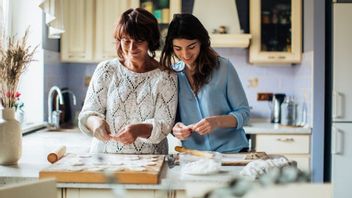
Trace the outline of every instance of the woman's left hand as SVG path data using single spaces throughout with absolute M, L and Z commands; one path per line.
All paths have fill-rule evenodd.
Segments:
M 149 137 L 152 129 L 152 127 L 150 124 L 146 124 L 142 123 L 144 124 L 131 124 L 126 126 L 119 131 L 118 134 L 112 136 L 113 139 L 123 144 L 130 144 L 134 143 L 137 138 L 138 137 L 142 137 L 146 138 Z
M 207 117 L 209 118 L 205 118 L 198 122 L 193 125 L 192 130 L 196 132 L 201 135 L 205 135 L 212 132 L 214 129 L 218 127 L 217 124 L 217 118 L 215 117 Z
M 127 125 L 127 126 L 122 128 L 117 134 L 113 136 L 113 139 L 123 144 L 131 144 L 135 141 L 138 136 L 137 132 L 139 127 L 135 125 L 131 124 L 132 125 Z

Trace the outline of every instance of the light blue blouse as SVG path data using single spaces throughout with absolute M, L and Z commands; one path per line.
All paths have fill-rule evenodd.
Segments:
M 220 68 L 214 70 L 210 81 L 200 89 L 197 95 L 194 94 L 184 71 L 178 72 L 178 87 L 179 91 L 178 112 L 179 121 L 187 125 L 199 122 L 202 119 L 210 116 L 221 115 L 231 115 L 235 117 L 237 121 L 237 128 L 217 128 L 212 133 L 202 136 L 195 132 L 192 133 L 190 137 L 182 142 L 183 146 L 192 149 L 204 150 L 222 152 L 238 152 L 243 148 L 248 147 L 248 142 L 243 127 L 249 118 L 250 112 L 247 99 L 238 75 L 232 63 L 227 59 L 219 57 Z

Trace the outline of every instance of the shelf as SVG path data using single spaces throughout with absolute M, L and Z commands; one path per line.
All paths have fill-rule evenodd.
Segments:
M 249 34 L 210 34 L 211 42 L 211 46 L 214 47 L 219 47 L 224 48 L 231 47 L 242 48 L 246 48 L 249 46 L 250 40 L 253 37 Z

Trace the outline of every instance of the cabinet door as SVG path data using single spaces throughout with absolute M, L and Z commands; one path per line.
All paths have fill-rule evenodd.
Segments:
M 120 16 L 123 12 L 130 8 L 135 8 L 139 6 L 139 2 L 135 0 L 100 0 L 96 2 L 96 38 L 95 43 L 96 41 L 95 54 L 95 61 L 100 61 L 117 57 L 114 42 L 115 44 L 113 33 Z
M 94 0 L 64 0 L 64 23 L 65 31 L 62 36 L 61 43 L 61 57 L 62 61 L 75 62 L 87 62 L 93 60 L 93 31 L 94 33 L 93 25 L 94 9 L 93 11 L 94 4 Z
M 115 195 L 111 189 L 66 189 L 66 197 L 64 198 L 94 198 L 99 197 L 110 198 L 114 198 L 119 196 Z M 155 194 L 154 190 L 134 190 L 130 189 L 124 191 L 124 198 L 154 198 Z
M 333 108 L 333 113 L 332 117 L 334 121 L 352 121 L 352 90 L 350 86 L 351 82 L 351 77 L 352 69 L 351 65 L 352 59 L 351 52 L 352 40 L 351 36 L 352 32 L 351 20 L 352 14 L 352 4 L 334 4 L 333 7 L 333 50 L 333 103 L 332 110 Z
M 310 159 L 309 155 L 285 155 L 289 160 L 294 161 L 297 163 L 297 166 L 300 170 L 310 172 Z
M 255 149 L 258 151 L 263 151 L 270 154 L 309 154 L 310 152 L 310 139 L 309 135 L 256 135 Z
M 349 183 L 352 177 L 352 171 L 350 171 L 352 162 L 352 123 L 333 123 L 332 130 L 332 142 L 331 146 L 332 148 L 331 152 L 332 156 L 332 183 L 334 187 L 333 190 L 334 197 L 351 197 L 351 188 L 350 190 L 351 185 Z
M 249 62 L 256 64 L 285 64 L 298 63 L 301 61 L 302 41 L 302 4 L 301 0 L 283 0 L 279 1 L 269 0 L 250 0 L 250 32 L 252 36 L 252 41 L 249 53 Z

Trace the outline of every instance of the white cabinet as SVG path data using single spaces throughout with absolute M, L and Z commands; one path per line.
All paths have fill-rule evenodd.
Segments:
M 62 36 L 61 43 L 61 60 L 65 62 L 86 62 L 93 59 L 93 44 L 94 40 L 93 37 L 94 33 L 93 29 L 94 25 L 94 0 L 64 0 L 64 23 L 65 31 Z
M 300 63 L 302 54 L 302 0 L 296 0 L 274 1 L 270 0 L 250 0 L 250 31 L 252 38 L 249 53 L 249 62 L 255 64 L 283 64 Z
M 113 35 L 114 29 L 120 15 L 129 8 L 133 8 L 140 7 L 142 1 L 138 0 L 64 0 L 64 20 L 65 32 L 62 37 L 61 42 L 61 60 L 64 62 L 98 62 L 117 57 L 115 47 L 115 43 Z M 181 12 L 181 0 L 169 0 L 169 15 L 168 20 L 172 19 L 173 14 Z
M 116 57 L 115 43 L 113 35 L 114 29 L 118 19 L 121 14 L 128 9 L 131 8 L 139 7 L 139 2 L 134 0 L 130 1 L 126 0 L 97 0 L 96 3 L 96 18 L 95 33 L 96 31 L 95 38 L 95 54 L 94 61 L 100 61 L 110 59 Z
M 178 191 L 172 190 L 170 191 L 164 190 L 142 189 L 127 189 L 129 190 L 125 190 L 123 198 L 158 198 L 162 197 L 169 198 L 183 198 L 186 196 L 185 195 L 184 191 Z M 116 198 L 117 196 L 109 189 L 83 189 L 85 188 L 77 189 L 69 188 L 64 190 L 63 197 L 61 198 L 94 198 L 98 197 L 111 198 Z
M 61 60 L 64 62 L 97 62 L 115 57 L 116 57 L 116 52 L 114 47 L 113 30 L 118 18 L 123 12 L 129 8 L 139 6 L 138 1 L 132 0 L 64 0 L 64 22 L 65 32 L 62 37 L 61 44 Z
M 281 133 L 283 134 L 256 134 L 254 137 L 254 149 L 257 151 L 263 151 L 269 154 L 274 154 L 283 155 L 289 159 L 289 160 L 293 160 L 297 162 L 298 167 L 302 170 L 309 171 L 310 169 L 310 134 L 287 134 Z

